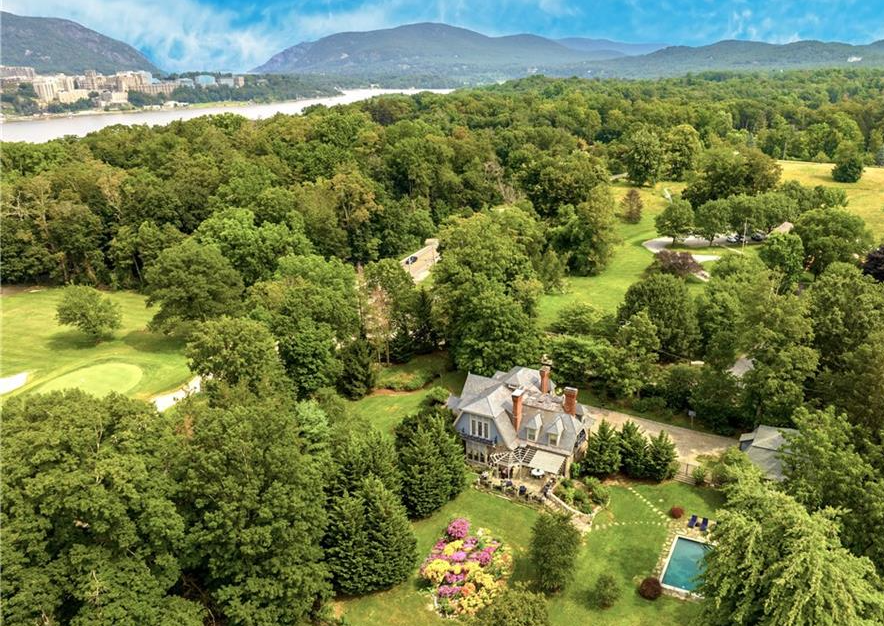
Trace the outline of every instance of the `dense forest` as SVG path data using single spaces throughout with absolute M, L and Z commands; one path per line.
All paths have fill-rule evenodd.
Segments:
M 197 624 L 220 615 L 230 624 L 291 624 L 328 617 L 321 609 L 333 590 L 352 596 L 402 582 L 417 558 L 408 517 L 424 517 L 458 493 L 465 479 L 457 442 L 436 396 L 398 432 L 395 443 L 351 421 L 337 394 L 359 399 L 372 389 L 376 361 L 400 362 L 444 347 L 458 369 L 485 374 L 549 359 L 562 383 L 589 386 L 602 396 L 635 398 L 695 414 L 708 428 L 730 434 L 762 424 L 799 428 L 782 494 L 744 481 L 732 487 L 734 543 L 753 537 L 752 515 L 765 510 L 771 538 L 783 534 L 772 519 L 787 509 L 817 555 L 838 550 L 829 572 L 848 591 L 812 605 L 845 621 L 814 622 L 814 611 L 770 624 L 871 624 L 881 619 L 884 540 L 870 529 L 884 527 L 884 250 L 838 190 L 782 181 L 776 158 L 836 161 L 833 176 L 855 180 L 884 157 L 884 72 L 834 70 L 763 75 L 713 74 L 650 82 L 530 79 L 446 95 L 386 96 L 355 104 L 251 122 L 232 113 L 154 127 L 114 126 L 82 138 L 2 146 L 2 238 L 4 281 L 15 283 L 74 284 L 143 291 L 154 310 L 153 329 L 185 337 L 192 371 L 211 377 L 206 393 L 161 418 L 144 404 L 114 396 L 98 401 L 77 392 L 14 398 L 4 406 L 4 524 L 4 594 L 10 623 L 32 623 L 41 613 L 54 623 L 125 623 L 107 615 L 139 615 L 138 623 Z M 597 274 L 606 268 L 617 240 L 615 225 L 641 212 L 640 201 L 614 202 L 609 180 L 621 172 L 637 187 L 662 179 L 687 183 L 656 220 L 660 234 L 675 239 L 794 225 L 792 232 L 771 236 L 757 258 L 733 255 L 718 262 L 698 295 L 689 290 L 679 259 L 657 260 L 611 315 L 582 304 L 563 310 L 552 329 L 537 328 L 538 298 L 561 289 L 564 276 Z M 753 624 L 768 600 L 760 583 L 753 598 L 735 598 L 744 571 L 734 556 L 709 570 L 707 624 Z M 437 236 L 441 255 L 429 286 L 416 286 L 397 260 Z M 779 548 L 794 556 L 806 544 L 783 542 L 761 556 L 775 564 Z M 793 581 L 815 573 L 812 561 L 789 562 Z M 90 498 L 63 499 L 67 486 L 81 487 Z M 742 376 L 732 370 L 738 358 L 752 363 Z

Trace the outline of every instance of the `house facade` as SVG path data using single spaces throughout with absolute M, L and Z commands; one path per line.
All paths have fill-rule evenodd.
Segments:
M 471 462 L 498 469 L 507 476 L 517 475 L 526 470 L 535 469 L 545 473 L 567 475 L 572 462 L 579 459 L 585 450 L 587 435 L 593 422 L 586 407 L 577 402 L 577 389 L 567 386 L 561 395 L 556 394 L 549 367 L 545 366 L 539 370 L 517 366 L 507 372 L 497 372 L 490 378 L 469 373 L 460 396 L 450 396 L 447 405 L 454 415 L 454 424 L 464 443 L 466 457 Z

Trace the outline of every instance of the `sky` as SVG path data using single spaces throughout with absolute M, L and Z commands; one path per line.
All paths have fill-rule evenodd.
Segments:
M 660 42 L 675 45 L 703 45 L 723 39 L 747 39 L 781 43 L 804 39 L 866 43 L 884 38 L 884 0 L 412 0 L 271 0 L 263 3 L 246 0 L 3 0 L 3 9 L 16 14 L 67 18 L 137 47 L 164 71 L 219 70 L 248 71 L 279 51 L 303 41 L 314 40 L 336 32 L 385 28 L 413 22 L 434 21 L 470 28 L 491 36 L 528 32 L 549 37 L 580 36 L 630 42 Z

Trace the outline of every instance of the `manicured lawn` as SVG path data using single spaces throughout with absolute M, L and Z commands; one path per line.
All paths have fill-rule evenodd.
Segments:
M 832 164 L 789 161 L 780 161 L 783 171 L 782 180 L 794 180 L 811 187 L 819 185 L 844 189 L 849 198 L 848 210 L 862 217 L 879 241 L 884 240 L 884 168 L 878 167 L 866 168 L 862 178 L 856 183 L 840 183 L 833 180 L 831 176 Z
M 639 581 L 652 572 L 667 542 L 669 522 L 624 486 L 611 486 L 611 507 L 599 515 L 597 523 L 605 527 L 585 533 L 576 565 L 574 581 L 563 593 L 548 600 L 553 626 L 574 626 L 582 624 L 605 626 L 676 626 L 689 623 L 698 610 L 698 604 L 665 597 L 653 602 L 642 599 L 636 592 Z M 463 516 L 497 534 L 514 550 L 515 570 L 512 582 L 530 582 L 531 574 L 527 556 L 531 527 L 538 513 L 534 509 L 507 501 L 494 495 L 468 488 L 461 496 L 428 519 L 416 522 L 414 526 L 418 539 L 418 555 L 422 559 L 452 517 Z M 433 613 L 430 597 L 419 586 L 416 565 L 414 577 L 392 589 L 363 597 L 339 600 L 335 604 L 336 613 L 342 614 L 352 626 L 373 626 L 377 624 L 427 626 L 449 623 Z M 677 502 L 702 514 L 704 503 L 712 511 L 720 500 L 720 495 L 709 489 L 699 489 L 679 483 L 668 483 L 660 485 L 633 485 L 634 489 L 656 504 L 660 500 Z M 612 572 L 621 585 L 621 599 L 609 610 L 597 610 L 589 602 L 590 590 L 601 573 Z
M 669 188 L 673 194 L 684 188 L 682 183 L 659 183 L 654 188 L 646 187 L 639 190 L 645 206 L 639 224 L 629 224 L 618 219 L 617 231 L 622 241 L 617 247 L 606 269 L 597 276 L 567 278 L 565 293 L 542 296 L 539 306 L 539 323 L 541 328 L 548 328 L 562 307 L 574 302 L 587 302 L 606 312 L 615 311 L 629 286 L 640 278 L 642 273 L 652 261 L 654 255 L 642 246 L 643 241 L 656 237 L 653 217 L 663 210 L 667 202 L 663 195 L 664 188 Z M 617 182 L 611 186 L 617 203 L 631 187 L 624 182 Z
M 61 296 L 61 289 L 34 288 L 29 290 L 5 294 L 1 297 L 3 342 L 0 346 L 0 377 L 6 377 L 25 371 L 29 372 L 28 383 L 14 392 L 43 391 L 75 387 L 100 396 L 114 390 L 143 400 L 182 384 L 190 375 L 180 341 L 146 331 L 146 325 L 155 312 L 146 308 L 144 296 L 129 292 L 108 293 L 122 308 L 123 324 L 112 339 L 98 344 L 76 329 L 58 324 L 55 319 L 56 305 Z
M 538 513 L 534 509 L 513 503 L 498 496 L 468 488 L 457 498 L 428 519 L 415 522 L 414 527 L 418 540 L 418 555 L 421 562 L 433 545 L 442 534 L 449 521 L 456 517 L 467 517 L 474 527 L 486 527 L 512 548 L 515 565 L 514 580 L 524 580 L 528 579 L 527 564 L 527 549 L 530 539 L 530 530 Z M 438 616 L 433 610 L 431 597 L 420 589 L 416 563 L 414 575 L 407 581 L 387 591 L 337 602 L 336 610 L 343 613 L 351 626 L 375 626 L 381 624 L 392 626 L 416 626 L 453 623 Z
M 395 390 L 406 390 L 410 391 L 420 389 L 447 372 L 451 366 L 445 353 L 433 353 L 414 357 L 408 362 L 403 364 L 387 365 L 381 367 L 379 372 L 377 386 L 378 388 Z
M 642 221 L 637 224 L 617 223 L 617 231 L 622 240 L 605 270 L 597 276 L 567 278 L 565 293 L 542 296 L 539 306 L 539 323 L 541 328 L 548 328 L 561 308 L 573 302 L 587 302 L 606 312 L 615 312 L 630 285 L 640 279 L 644 271 L 652 261 L 652 254 L 642 246 L 643 242 L 657 236 L 653 219 L 667 204 L 662 192 L 667 188 L 674 194 L 683 190 L 684 183 L 660 182 L 654 188 L 646 187 L 639 190 L 644 203 Z M 783 171 L 782 180 L 796 180 L 807 186 L 823 185 L 845 189 L 849 198 L 848 210 L 862 217 L 879 240 L 884 239 L 884 168 L 867 168 L 861 180 L 856 184 L 837 183 L 831 177 L 832 164 L 780 161 Z M 738 248 L 710 247 L 690 250 L 700 254 L 740 253 Z M 618 181 L 611 186 L 618 202 L 630 187 L 625 181 Z M 702 283 L 688 282 L 693 294 L 702 291 Z M 760 246 L 750 245 L 745 248 L 745 254 L 756 255 Z M 708 270 L 711 263 L 705 263 Z
M 417 411 L 422 401 L 434 386 L 442 386 L 454 393 L 461 393 L 466 374 L 458 372 L 448 372 L 438 378 L 434 378 L 425 388 L 410 392 L 394 391 L 383 389 L 377 390 L 372 394 L 360 400 L 349 403 L 351 410 L 356 414 L 369 422 L 382 432 L 393 433 L 394 429 L 404 417 Z M 440 360 L 445 360 L 445 355 L 428 355 Z M 406 368 L 408 364 L 395 367 Z

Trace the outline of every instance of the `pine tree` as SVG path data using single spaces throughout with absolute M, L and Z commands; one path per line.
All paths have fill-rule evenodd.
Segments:
M 627 222 L 635 224 L 641 221 L 643 206 L 643 201 L 640 194 L 637 189 L 631 188 L 626 194 L 620 202 L 622 218 Z
M 432 312 L 433 300 L 431 293 L 428 289 L 424 288 L 419 290 L 414 314 L 415 326 L 412 330 L 411 334 L 413 343 L 414 351 L 419 354 L 424 354 L 434 351 L 438 347 L 439 341 L 434 325 Z
M 461 492 L 465 479 L 465 468 L 462 447 L 458 438 L 443 415 L 431 408 L 405 418 L 396 430 L 396 450 L 402 482 L 402 499 L 411 517 L 425 518 Z
M 629 419 L 623 426 L 619 435 L 619 441 L 621 464 L 624 473 L 633 478 L 641 478 L 646 475 L 648 463 L 648 444 L 645 436 L 634 422 Z
M 416 561 L 416 540 L 404 508 L 395 494 L 388 490 L 377 477 L 366 477 L 354 493 L 345 493 L 337 498 L 331 510 L 329 524 L 324 541 L 326 558 L 336 590 L 348 595 L 355 595 L 388 588 L 405 580 L 411 573 Z
M 596 432 L 589 435 L 585 458 L 579 464 L 585 474 L 597 476 L 605 476 L 618 472 L 621 464 L 620 450 L 618 436 L 613 427 L 606 421 L 602 420 Z
M 345 492 L 354 493 L 359 487 L 363 479 L 368 476 L 376 477 L 392 492 L 398 494 L 401 488 L 401 482 L 393 442 L 374 428 L 360 424 L 343 424 L 333 435 L 332 448 L 335 480 L 328 485 L 328 494 L 335 496 Z
M 341 391 L 345 396 L 353 400 L 359 399 L 371 392 L 376 381 L 376 373 L 370 346 L 364 336 L 350 343 L 342 352 L 341 356 L 343 369 L 338 384 Z
M 677 460 L 677 452 L 674 443 L 665 431 L 661 431 L 656 437 L 651 437 L 647 452 L 647 457 L 646 476 L 655 480 L 660 481 L 671 478 L 674 474 L 674 465 Z

